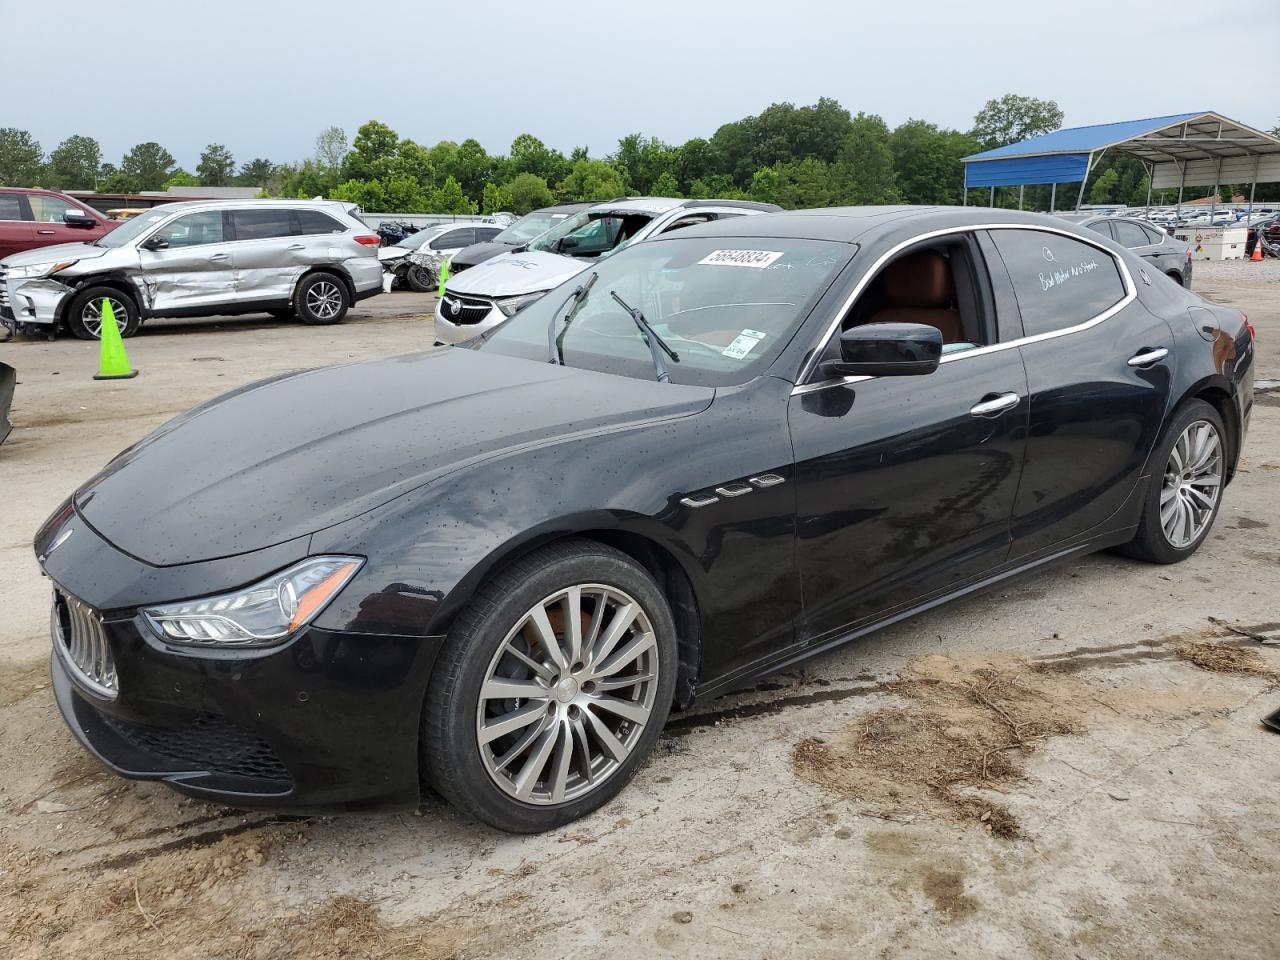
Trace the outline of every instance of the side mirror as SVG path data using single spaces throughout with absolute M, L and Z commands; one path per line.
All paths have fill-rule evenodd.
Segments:
M 943 343 L 941 331 L 933 326 L 910 323 L 873 323 L 853 327 L 843 332 L 840 338 L 841 359 L 825 361 L 820 368 L 827 376 L 908 376 L 925 375 L 935 371 L 940 361 Z
M 68 208 L 64 211 L 63 220 L 64 224 L 72 227 L 87 228 L 91 228 L 97 226 L 97 221 L 93 217 L 81 210 Z
M 562 252 L 579 247 L 580 241 L 578 237 L 567 236 L 560 239 L 557 243 L 557 250 Z
M 151 251 L 159 251 L 169 248 L 169 241 L 165 238 L 161 236 L 152 236 L 141 246 L 145 249 Z

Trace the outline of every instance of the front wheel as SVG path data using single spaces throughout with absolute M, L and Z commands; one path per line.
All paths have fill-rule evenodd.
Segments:
M 676 631 L 668 605 L 653 578 L 622 553 L 590 540 L 570 540 L 541 549 L 502 571 L 478 592 L 454 623 L 433 673 L 424 710 L 423 759 L 432 785 L 454 805 L 490 825 L 510 832 L 531 833 L 555 828 L 597 809 L 623 789 L 659 737 L 673 699 L 677 661 Z
M 298 317 L 308 324 L 319 325 L 337 324 L 342 321 L 349 307 L 349 299 L 345 285 L 338 277 L 328 273 L 315 273 L 304 278 L 297 287 L 294 302 Z
M 426 268 L 415 264 L 411 266 L 406 273 L 406 280 L 413 291 L 422 293 L 429 292 L 434 292 L 437 286 L 436 282 L 430 271 Z
M 82 340 L 100 340 L 104 301 L 109 302 L 121 337 L 132 337 L 141 326 L 141 313 L 133 299 L 113 287 L 91 286 L 78 292 L 67 307 L 66 319 L 67 325 L 74 336 Z
M 1132 556 L 1152 562 L 1166 564 L 1178 562 L 1192 555 L 1204 541 L 1219 511 L 1227 466 L 1226 434 L 1221 416 L 1209 403 L 1193 399 L 1181 407 L 1173 417 L 1153 455 L 1153 474 L 1135 539 L 1121 549 Z

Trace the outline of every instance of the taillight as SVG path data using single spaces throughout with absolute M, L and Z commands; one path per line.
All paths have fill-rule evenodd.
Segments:
M 376 247 L 380 245 L 380 238 L 376 235 L 357 235 L 353 237 L 356 242 L 365 246 Z
M 1242 318 L 1252 340 L 1256 340 L 1256 331 L 1246 314 L 1242 312 Z

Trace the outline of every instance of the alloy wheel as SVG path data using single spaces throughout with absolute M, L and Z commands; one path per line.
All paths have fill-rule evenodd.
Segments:
M 122 330 L 127 323 L 128 315 L 125 305 L 115 297 L 95 298 L 86 302 L 82 312 L 81 320 L 86 330 L 96 339 L 100 339 L 102 323 L 102 303 L 104 298 L 110 303 L 113 314 L 117 322 L 117 329 Z
M 312 315 L 319 319 L 326 320 L 334 318 L 342 307 L 342 294 L 335 283 L 325 280 L 321 280 L 310 287 L 306 294 L 306 304 Z
M 1222 481 L 1222 447 L 1218 431 L 1213 424 L 1205 420 L 1197 420 L 1186 427 L 1171 450 L 1165 470 L 1160 497 L 1160 522 L 1166 540 L 1175 548 L 1183 549 L 1196 542 L 1204 533 L 1213 517 Z
M 507 794 L 525 803 L 545 805 L 571 801 L 594 790 L 621 767 L 642 735 L 651 715 L 658 686 L 659 656 L 652 624 L 638 601 L 619 589 L 599 584 L 579 584 L 557 591 L 530 608 L 507 635 L 489 663 L 480 691 L 476 719 L 477 742 L 487 774 Z

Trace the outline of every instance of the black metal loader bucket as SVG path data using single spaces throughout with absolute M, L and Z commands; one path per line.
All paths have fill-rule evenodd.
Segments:
M 14 368 L 4 363 L 0 363 L 0 445 L 4 442 L 11 430 L 11 425 L 8 418 L 16 383 L 16 372 Z

